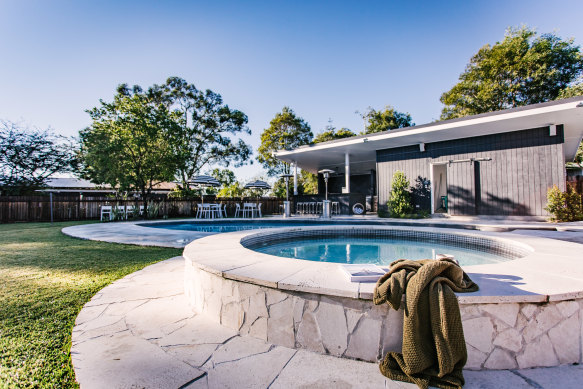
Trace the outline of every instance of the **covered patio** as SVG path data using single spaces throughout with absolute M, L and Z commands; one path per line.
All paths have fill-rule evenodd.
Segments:
M 342 213 L 350 213 L 350 206 L 356 202 L 366 201 L 366 196 L 377 197 L 379 207 L 385 207 L 389 197 L 392 177 L 396 171 L 404 172 L 413 187 L 418 186 L 421 190 L 413 194 L 415 209 L 435 213 L 443 212 L 452 215 L 546 216 L 546 191 L 554 185 L 565 190 L 565 162 L 573 161 L 583 135 L 583 97 L 577 97 L 449 120 L 325 142 L 277 152 L 277 158 L 294 166 L 293 171 L 297 177 L 297 167 L 315 173 L 325 168 L 333 170 L 329 183 L 329 193 L 342 199 L 346 205 Z M 319 198 L 324 194 L 322 178 L 319 174 Z

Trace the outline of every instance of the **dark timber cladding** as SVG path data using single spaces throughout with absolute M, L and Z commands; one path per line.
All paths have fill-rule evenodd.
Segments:
M 378 192 L 379 205 L 385 205 L 389 197 L 392 177 L 397 170 L 403 171 L 414 187 L 424 180 L 430 180 L 432 163 L 485 158 L 491 158 L 490 161 L 447 163 L 447 191 L 449 206 L 449 213 L 453 215 L 471 215 L 476 214 L 493 215 L 542 216 L 548 214 L 545 210 L 547 189 L 556 184 L 564 191 L 565 183 L 564 154 L 563 150 L 564 136 L 563 125 L 558 125 L 556 136 L 550 136 L 549 127 L 546 127 L 425 144 L 425 151 L 421 152 L 418 145 L 387 149 L 377 151 Z M 420 209 L 431 209 L 429 192 L 420 195 L 418 191 L 414 191 L 415 200 Z

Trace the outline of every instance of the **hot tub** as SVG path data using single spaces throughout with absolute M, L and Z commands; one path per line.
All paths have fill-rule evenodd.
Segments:
M 376 306 L 371 302 L 374 283 L 351 283 L 337 264 L 280 257 L 257 252 L 247 248 L 270 241 L 302 239 L 311 236 L 397 236 L 426 241 L 436 240 L 463 247 L 481 248 L 513 260 L 463 267 L 480 288 L 480 292 L 458 295 L 468 352 L 467 369 L 513 369 L 581 362 L 581 337 L 583 317 L 583 268 L 581 264 L 581 245 L 508 233 L 468 232 L 443 228 L 336 225 L 332 226 L 297 227 L 235 232 L 210 236 L 191 242 L 184 250 L 186 267 L 185 290 L 191 304 L 196 311 L 205 313 L 221 324 L 238 330 L 241 334 L 256 337 L 281 346 L 306 349 L 339 357 L 376 361 L 388 351 L 399 351 L 401 346 L 403 311 L 391 311 L 388 306 Z

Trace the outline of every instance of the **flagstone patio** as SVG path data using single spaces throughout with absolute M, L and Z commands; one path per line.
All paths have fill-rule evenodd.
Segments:
M 187 388 L 416 388 L 411 384 L 387 380 L 380 374 L 377 364 L 323 355 L 270 344 L 258 339 L 239 336 L 236 331 L 216 324 L 207 317 L 192 312 L 184 295 L 184 258 L 176 257 L 150 266 L 115 282 L 98 293 L 83 309 L 77 319 L 72 338 L 72 355 L 76 377 L 82 388 L 124 388 L 128 387 Z M 465 371 L 466 388 L 578 388 L 583 378 L 583 367 L 579 365 L 565 365 L 551 368 L 487 371 Z

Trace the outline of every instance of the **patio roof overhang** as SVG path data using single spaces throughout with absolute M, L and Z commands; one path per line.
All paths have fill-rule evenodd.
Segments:
M 304 146 L 291 150 L 283 150 L 275 153 L 276 158 L 289 163 L 297 163 L 298 167 L 313 173 L 323 169 L 331 169 L 343 174 L 346 153 L 350 155 L 350 175 L 367 173 L 376 168 L 376 151 L 386 149 L 500 133 L 537 128 L 554 125 L 563 125 L 565 142 L 563 146 L 566 162 L 573 161 L 578 147 L 583 137 L 583 96 L 472 116 L 463 118 L 393 130 Z

